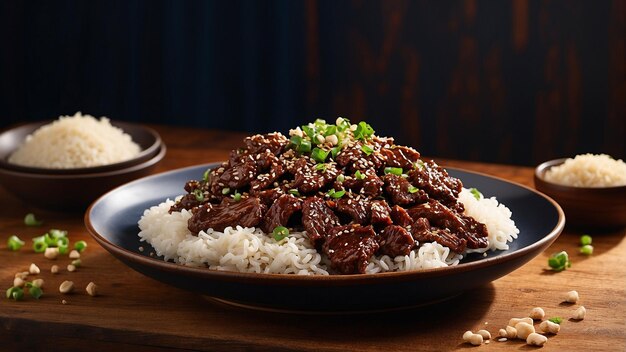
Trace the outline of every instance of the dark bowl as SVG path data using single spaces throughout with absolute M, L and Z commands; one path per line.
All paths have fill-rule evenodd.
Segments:
M 220 164 L 195 166 L 150 176 L 119 187 L 105 194 L 91 205 L 85 215 L 85 225 L 94 239 L 123 263 L 149 277 L 183 289 L 192 290 L 230 304 L 261 309 L 296 312 L 352 312 L 392 310 L 429 304 L 453 297 L 467 290 L 486 284 L 515 270 L 545 250 L 561 233 L 565 220 L 561 208 L 551 199 L 527 187 L 486 175 L 449 168 L 450 175 L 461 179 L 466 187 L 476 187 L 487 197 L 495 196 L 512 211 L 512 217 L 520 231 L 519 237 L 504 251 L 489 251 L 486 256 L 471 253 L 456 266 L 415 271 L 357 275 L 307 276 L 285 274 L 262 274 L 222 271 L 186 266 L 164 261 L 154 254 L 155 250 L 147 243 L 140 241 L 137 222 L 147 208 L 184 193 L 183 186 L 189 179 L 201 179 L 206 168 Z
M 26 172 L 0 168 L 0 183 L 6 190 L 30 205 L 41 208 L 53 210 L 78 210 L 82 211 L 99 196 L 121 184 L 149 175 L 163 158 L 166 152 L 165 144 L 161 144 L 154 156 L 140 163 L 106 171 L 77 174 L 40 173 Z
M 135 165 L 141 164 L 151 159 L 159 153 L 162 141 L 158 133 L 152 129 L 138 124 L 119 122 L 110 122 L 113 126 L 118 127 L 131 136 L 132 140 L 140 146 L 141 150 L 137 156 L 128 160 L 116 163 L 99 166 L 84 168 L 58 169 L 44 168 L 23 166 L 10 163 L 7 161 L 11 154 L 23 143 L 27 136 L 43 125 L 51 123 L 53 121 L 44 121 L 19 126 L 8 130 L 0 134 L 0 169 L 16 171 L 29 174 L 60 175 L 79 175 L 91 173 L 99 173 L 120 170 Z
M 547 161 L 541 164 L 535 169 L 534 182 L 537 190 L 549 196 L 559 203 L 563 209 L 567 218 L 568 226 L 583 229 L 614 229 L 626 226 L 626 186 L 608 187 L 575 187 L 558 184 L 546 181 L 544 177 L 547 170 L 565 162 L 566 158 Z

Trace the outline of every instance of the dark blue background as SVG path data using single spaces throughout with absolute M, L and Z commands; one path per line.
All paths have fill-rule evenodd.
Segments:
M 337 116 L 369 121 L 380 134 L 397 136 L 397 142 L 413 145 L 424 154 L 433 156 L 531 165 L 550 158 L 585 152 L 606 152 L 621 158 L 625 157 L 624 18 L 614 14 L 625 7 L 617 1 L 443 1 L 132 1 L 9 1 L 0 3 L 0 129 L 20 121 L 50 119 L 77 111 L 120 120 L 256 132 L 281 131 L 321 116 L 333 121 Z

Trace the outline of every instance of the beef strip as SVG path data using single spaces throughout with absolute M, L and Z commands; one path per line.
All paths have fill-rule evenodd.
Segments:
M 188 221 L 188 227 L 191 232 L 195 234 L 203 230 L 211 228 L 216 231 L 223 231 L 226 227 L 231 226 L 239 225 L 247 227 L 257 226 L 261 221 L 265 208 L 258 198 L 253 197 L 243 199 L 238 202 L 232 202 L 224 201 L 218 205 L 207 203 L 195 208 L 192 216 Z
M 467 220 L 436 200 L 432 199 L 426 203 L 418 205 L 408 209 L 408 213 L 413 219 L 424 218 L 428 219 L 431 225 L 437 226 L 442 229 L 446 229 L 467 241 L 467 246 L 474 249 L 488 247 L 486 227 L 473 219 L 471 222 Z
M 390 216 L 391 210 L 389 206 L 386 201 L 382 200 L 373 200 L 371 203 L 370 219 L 370 223 L 374 225 L 381 226 L 386 226 L 392 224 L 392 220 Z
M 335 214 L 326 204 L 321 198 L 313 196 L 305 199 L 302 206 L 302 222 L 308 237 L 311 242 L 316 248 L 320 248 L 325 239 L 329 234 L 332 228 L 340 225 L 338 217 Z
M 418 161 L 420 157 L 420 153 L 412 148 L 403 146 L 396 146 L 394 145 L 389 148 L 385 148 L 381 149 L 381 154 L 385 157 L 386 161 L 386 166 L 395 167 L 399 167 L 404 169 L 409 170 L 414 168 L 414 164 Z
M 437 165 L 434 161 L 430 161 L 419 163 L 418 167 L 408 172 L 408 177 L 411 182 L 420 189 L 423 189 L 430 197 L 438 200 L 447 206 L 451 206 L 457 202 L 458 195 L 462 188 L 462 183 L 459 179 L 449 176 L 446 170 Z
M 397 205 L 394 205 L 391 209 L 390 215 L 392 220 L 394 224 L 399 225 L 405 227 L 409 226 L 414 221 L 409 215 L 405 209 Z
M 302 210 L 302 200 L 290 194 L 284 194 L 277 199 L 267 211 L 261 225 L 261 229 L 266 233 L 271 233 L 278 226 L 286 226 L 291 216 L 296 212 Z
M 380 233 L 379 240 L 380 246 L 379 253 L 383 255 L 387 255 L 393 258 L 402 255 L 408 255 L 415 245 L 415 242 L 412 236 L 406 229 L 401 226 L 395 225 L 391 225 L 384 228 Z
M 428 195 L 421 189 L 411 189 L 412 186 L 406 178 L 390 173 L 382 177 L 385 185 L 385 192 L 391 199 L 392 203 L 405 206 L 414 204 L 424 202 L 428 199 Z
M 425 218 L 419 218 L 410 228 L 412 237 L 421 244 L 428 242 L 436 242 L 442 245 L 450 248 L 450 250 L 456 253 L 463 253 L 467 244 L 466 238 L 461 238 L 452 233 L 447 229 L 431 227 L 427 219 Z
M 376 238 L 377 236 L 371 226 L 361 226 L 357 224 L 351 224 L 353 225 L 339 226 L 333 228 L 323 246 L 323 250 L 327 255 L 331 262 L 331 268 L 342 274 L 349 274 L 364 273 L 371 257 L 380 247 Z

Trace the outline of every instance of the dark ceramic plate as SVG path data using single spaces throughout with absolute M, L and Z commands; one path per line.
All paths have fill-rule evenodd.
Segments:
M 453 297 L 467 290 L 486 284 L 511 272 L 524 264 L 546 249 L 560 234 L 564 226 L 565 218 L 561 209 L 553 200 L 529 188 L 486 175 L 450 168 L 448 173 L 461 179 L 466 187 L 477 187 L 486 197 L 494 196 L 512 210 L 514 220 L 520 231 L 519 238 L 512 243 L 507 251 L 490 252 L 487 256 L 469 255 L 458 266 L 410 272 L 401 272 L 364 275 L 303 276 L 292 275 L 236 273 L 183 266 L 149 256 L 153 249 L 146 243 L 139 241 L 137 222 L 145 209 L 182 193 L 185 182 L 191 179 L 201 179 L 203 172 L 214 164 L 185 168 L 143 178 L 117 188 L 104 195 L 91 205 L 85 215 L 85 225 L 96 241 L 124 263 L 137 271 L 162 282 L 238 305 L 273 310 L 320 312 L 343 312 L 387 310 L 419 306 Z M 142 245 L 145 251 L 138 251 Z

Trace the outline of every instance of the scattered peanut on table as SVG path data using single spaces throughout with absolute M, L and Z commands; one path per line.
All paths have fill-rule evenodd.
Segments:
M 545 317 L 545 313 L 543 309 L 539 307 L 536 307 L 532 309 L 529 315 L 530 318 L 534 320 L 541 320 Z
M 572 303 L 577 303 L 577 302 L 579 299 L 579 295 L 577 291 L 573 290 L 566 293 L 565 302 Z
M 30 267 L 29 268 L 29 273 L 32 274 L 38 274 L 40 273 L 40 269 L 35 263 L 31 263 Z
M 547 337 L 544 336 L 540 334 L 533 332 L 534 333 L 530 333 L 526 339 L 526 343 L 529 345 L 539 346 L 543 346 L 547 341 Z
M 560 330 L 560 325 L 548 320 L 544 320 L 539 326 L 539 328 L 545 333 L 557 334 Z
M 585 317 L 586 313 L 586 309 L 584 306 L 580 306 L 574 313 L 574 314 L 572 317 L 573 319 L 578 320 L 583 320 Z
M 73 292 L 74 284 L 72 281 L 66 281 L 63 281 L 59 287 L 59 291 L 62 293 L 70 293 L 72 290 Z

